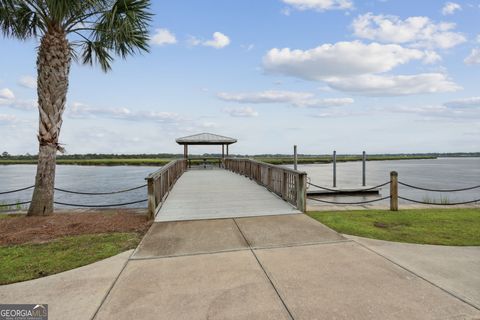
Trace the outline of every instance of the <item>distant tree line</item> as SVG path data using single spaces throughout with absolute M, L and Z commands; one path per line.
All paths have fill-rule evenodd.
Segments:
M 78 154 L 58 155 L 56 159 L 73 159 L 77 160 L 96 159 L 149 159 L 182 158 L 183 154 L 164 153 L 152 154 L 107 154 L 89 153 L 87 154 Z M 367 156 L 381 157 L 382 156 L 409 157 L 420 156 L 443 157 L 480 157 L 480 152 L 458 152 L 454 153 L 408 153 L 386 154 L 367 154 Z M 36 160 L 39 156 L 27 153 L 23 155 L 12 155 L 5 151 L 0 155 L 0 159 L 7 160 Z M 266 154 L 244 155 L 236 155 L 232 154 L 229 156 L 244 157 L 279 158 L 291 157 L 291 154 Z M 330 154 L 319 154 L 315 155 L 307 154 L 299 154 L 298 156 L 303 158 L 316 157 L 330 157 Z M 205 153 L 201 155 L 190 155 L 190 157 L 218 157 L 222 155 L 218 153 Z M 360 154 L 339 154 L 339 156 L 350 157 L 356 157 Z

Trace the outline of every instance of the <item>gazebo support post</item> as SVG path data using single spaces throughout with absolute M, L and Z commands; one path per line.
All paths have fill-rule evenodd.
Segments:
M 229 146 L 227 143 L 226 148 L 226 156 L 228 159 L 229 155 Z
M 222 168 L 224 166 L 225 152 L 225 146 L 226 145 L 222 144 L 222 153 L 221 164 Z

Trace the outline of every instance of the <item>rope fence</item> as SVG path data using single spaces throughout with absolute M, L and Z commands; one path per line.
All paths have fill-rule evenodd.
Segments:
M 433 205 L 448 205 L 446 206 L 453 205 L 461 205 L 470 204 L 478 202 L 480 202 L 480 199 L 473 200 L 469 201 L 461 202 L 456 202 L 452 203 L 448 202 L 439 203 L 433 202 L 427 202 L 415 200 L 399 196 L 398 198 L 403 200 L 420 204 Z
M 390 185 L 390 195 L 377 199 L 353 202 L 340 202 L 323 200 L 309 196 L 310 200 L 323 203 L 338 205 L 359 205 L 372 203 L 390 199 L 390 210 L 394 211 L 398 211 L 398 199 L 419 204 L 430 205 L 448 206 L 459 205 L 472 204 L 480 202 L 480 199 L 457 202 L 452 202 L 444 201 L 440 203 L 431 201 L 422 201 L 403 197 L 398 194 L 398 185 L 418 190 L 433 192 L 457 192 L 473 190 L 480 188 L 480 185 L 455 189 L 435 189 L 417 186 L 399 181 L 397 172 L 391 172 L 390 177 L 390 181 L 368 188 L 341 190 L 353 193 L 374 190 L 385 186 Z M 93 192 L 75 191 L 59 188 L 53 188 L 57 191 L 65 193 L 91 196 L 102 195 L 109 195 L 129 192 L 147 187 L 147 183 L 136 187 L 108 192 Z M 54 204 L 74 207 L 97 208 L 101 208 L 116 207 L 136 204 L 148 201 L 148 199 L 143 199 L 135 201 L 122 203 L 108 204 L 75 204 L 55 201 Z M 7 191 L 0 192 L 0 195 L 16 193 L 34 188 L 34 185 L 26 187 Z M 0 208 L 5 207 L 11 207 L 29 204 L 32 201 L 23 201 L 14 203 L 4 204 L 0 203 Z M 333 192 L 338 192 L 339 190 L 326 187 L 315 184 L 308 181 L 307 184 L 320 189 Z
M 28 204 L 32 201 L 27 201 L 23 202 L 20 202 L 8 204 L 4 204 L 0 203 L 0 207 L 10 207 L 22 205 Z
M 344 190 L 334 189 L 317 185 L 308 181 L 307 184 L 314 187 L 334 193 L 340 191 L 353 193 L 358 192 L 367 191 L 390 185 L 390 195 L 381 198 L 369 200 L 353 202 L 345 202 L 329 201 L 316 198 L 309 196 L 308 198 L 313 201 L 336 205 L 360 205 L 372 203 L 390 199 L 390 211 L 398 211 L 398 201 L 399 199 L 410 202 L 427 205 L 450 206 L 472 204 L 480 202 L 480 197 L 479 199 L 456 202 L 443 201 L 439 202 L 429 201 L 422 201 L 400 196 L 398 190 L 398 185 L 419 190 L 433 192 L 457 192 L 473 190 L 480 188 L 480 185 L 455 189 L 436 189 L 417 186 L 398 181 L 398 174 L 394 171 L 390 173 L 390 180 L 382 184 L 372 187 L 364 189 L 352 189 Z M 324 195 L 332 195 L 328 193 Z
M 89 192 L 84 192 L 67 190 L 59 188 L 53 188 L 57 191 L 74 194 L 87 195 L 106 195 L 123 193 L 133 191 L 147 186 L 147 184 L 145 184 L 140 186 L 128 189 L 115 191 L 109 192 L 95 192 L 97 193 Z
M 466 191 L 475 189 L 480 188 L 480 185 L 469 187 L 457 189 L 433 189 L 422 187 L 420 187 L 412 185 L 398 181 L 398 184 L 411 188 L 424 191 L 437 192 L 455 192 Z
M 127 189 L 108 192 L 87 192 L 75 191 L 58 188 L 53 188 L 57 191 L 68 193 L 84 195 L 105 195 L 123 193 L 133 191 L 147 186 L 147 184 Z M 34 187 L 34 185 L 27 187 L 8 191 L 0 192 L 0 194 L 7 194 L 14 193 L 30 189 Z
M 124 193 L 136 190 L 143 188 L 147 186 L 147 184 L 127 189 L 120 190 L 108 192 L 89 192 L 75 191 L 58 188 L 54 188 L 54 190 L 61 192 L 73 194 L 94 196 L 99 195 L 107 195 Z M 66 203 L 62 202 L 54 201 L 54 204 L 75 207 L 98 208 L 103 208 L 124 206 L 134 204 L 142 203 L 147 201 L 149 199 L 143 199 L 141 200 L 123 203 L 107 204 L 95 204 L 89 205 Z M 31 203 L 31 201 L 22 201 L 24 202 L 8 203 L 6 204 L 0 203 L 0 208 L 5 207 L 14 207 L 24 205 Z M 0 195 L 7 194 L 15 193 L 23 191 L 36 187 L 33 185 L 28 187 L 7 191 L 0 192 Z
M 67 206 L 77 207 L 96 208 L 102 208 L 113 207 L 124 206 L 134 204 L 136 204 L 148 201 L 148 199 L 143 199 L 141 200 L 124 203 L 110 204 L 91 205 L 73 204 L 60 202 L 56 202 L 55 200 L 54 204 L 62 205 Z
M 62 205 L 66 206 L 77 207 L 96 208 L 125 206 L 128 205 L 145 202 L 149 199 L 145 199 L 141 200 L 125 203 L 107 204 L 87 204 L 89 205 L 75 204 L 67 203 L 54 201 L 54 204 Z M 11 207 L 28 204 L 32 202 L 30 201 L 24 201 L 26 202 L 21 202 L 6 204 L 0 204 L 0 207 Z
M 308 198 L 311 200 L 315 201 L 329 204 L 346 205 L 359 205 L 371 203 L 385 200 L 390 198 L 390 196 L 387 196 L 382 198 L 364 201 L 354 202 L 337 202 L 322 200 L 315 198 Z
M 34 187 L 34 185 L 27 187 L 14 190 L 7 191 L 1 192 L 0 193 L 1 194 L 7 194 L 14 193 L 30 189 Z

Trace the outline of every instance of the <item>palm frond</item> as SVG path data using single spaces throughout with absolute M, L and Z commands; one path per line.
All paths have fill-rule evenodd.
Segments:
M 0 29 L 4 36 L 18 38 L 22 40 L 37 35 L 38 30 L 44 30 L 44 25 L 41 20 L 38 12 L 25 1 L 11 0 L 0 0 Z
M 111 67 L 111 63 L 113 59 L 109 52 L 108 48 L 105 47 L 103 43 L 94 41 L 84 41 L 82 48 L 82 62 L 85 64 L 93 65 L 94 62 L 99 64 L 104 72 L 110 71 Z
M 72 37 L 71 42 L 72 46 L 80 50 L 81 61 L 86 64 L 98 63 L 104 71 L 109 70 L 114 54 L 124 58 L 130 55 L 149 51 L 149 37 L 148 32 L 152 16 L 150 12 L 150 0 L 0 0 L 0 30 L 5 36 L 23 39 L 45 34 L 51 29 L 64 32 L 67 36 Z M 75 51 L 71 49 L 71 55 L 75 56 Z
M 90 24 L 91 30 L 91 42 L 86 44 L 84 48 L 101 54 L 95 55 L 96 60 L 102 67 L 104 71 L 108 70 L 111 60 L 111 55 L 104 52 L 111 52 L 123 58 L 136 53 L 144 52 L 148 52 L 149 48 L 148 43 L 149 38 L 148 33 L 149 26 L 152 16 L 149 12 L 150 1 L 146 0 L 117 0 L 111 8 L 99 15 L 97 23 Z M 89 52 L 82 54 L 84 63 L 91 63 L 93 56 Z M 100 52 L 93 50 L 101 46 L 103 50 Z M 109 61 L 101 61 L 108 56 Z M 94 43 L 93 47 L 90 43 Z

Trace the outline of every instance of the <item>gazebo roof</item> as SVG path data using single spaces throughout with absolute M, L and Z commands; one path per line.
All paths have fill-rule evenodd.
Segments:
M 232 144 L 237 142 L 237 140 L 233 138 L 228 137 L 214 134 L 210 133 L 202 133 L 193 135 L 183 137 L 176 139 L 176 142 L 181 145 L 223 145 L 221 144 L 227 145 Z

